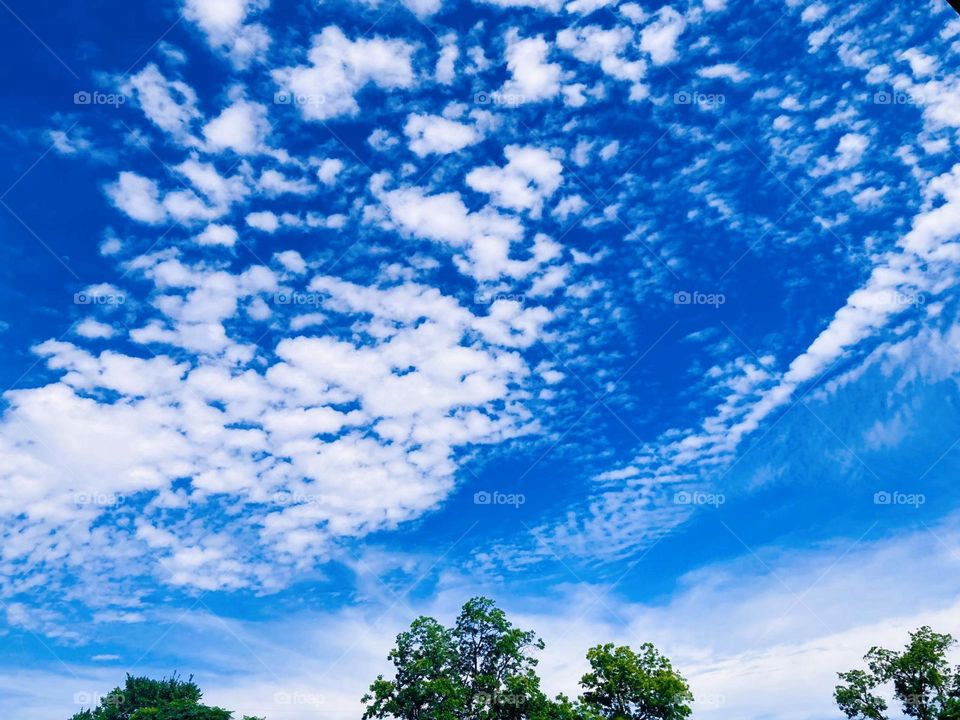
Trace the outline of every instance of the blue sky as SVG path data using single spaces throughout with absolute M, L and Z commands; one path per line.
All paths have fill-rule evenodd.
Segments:
M 536 0 L 289 3 L 283 0 L 192 0 L 139 7 L 111 1 L 50 8 L 22 2 L 4 3 L 0 202 L 2 335 L 0 702 L 5 717 L 65 718 L 127 673 L 194 672 L 213 702 L 273 719 L 358 718 L 363 688 L 383 669 L 392 636 L 420 612 L 449 618 L 470 594 L 488 593 L 548 642 L 542 665 L 547 687 L 573 693 L 588 645 L 655 641 L 691 679 L 699 717 L 829 719 L 833 677 L 875 643 L 895 643 L 921 622 L 957 634 L 957 474 L 960 451 L 957 272 L 960 255 L 960 87 L 951 69 L 960 54 L 960 18 L 943 2 L 891 8 L 886 3 L 762 2 L 740 8 L 719 0 L 662 5 L 614 0 Z

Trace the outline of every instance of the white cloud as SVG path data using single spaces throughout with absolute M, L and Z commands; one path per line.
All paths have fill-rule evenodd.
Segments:
M 670 63 L 677 59 L 678 55 L 676 48 L 677 41 L 686 26 L 686 22 L 681 14 L 668 5 L 660 8 L 657 12 L 654 20 L 644 27 L 641 33 L 640 48 L 650 55 L 651 60 L 654 64 L 661 65 Z
M 134 95 L 147 118 L 176 141 L 188 145 L 196 144 L 196 140 L 191 133 L 191 125 L 202 116 L 197 108 L 197 97 L 193 89 L 184 82 L 176 80 L 168 80 L 152 62 L 138 73 L 130 77 L 123 87 L 123 92 Z
M 546 61 L 551 48 L 541 35 L 528 38 L 520 38 L 518 29 L 512 28 L 507 32 L 505 58 L 511 77 L 506 81 L 501 90 L 511 104 L 533 103 L 553 98 L 560 92 L 561 65 Z
M 445 155 L 456 152 L 482 140 L 482 135 L 474 126 L 461 123 L 436 115 L 411 114 L 407 119 L 404 129 L 411 151 L 421 157 L 431 154 Z
M 213 163 L 197 161 L 194 157 L 181 163 L 173 168 L 178 173 L 187 179 L 196 191 L 203 195 L 220 214 L 227 212 L 233 205 L 242 201 L 248 196 L 250 190 L 247 179 L 242 175 L 238 174 L 227 177 L 221 175 Z
M 112 337 L 115 333 L 114 328 L 110 325 L 95 320 L 91 318 L 86 318 L 76 326 L 75 332 L 82 337 L 90 339 L 104 339 Z
M 506 147 L 504 152 L 508 162 L 504 167 L 490 166 L 473 169 L 466 177 L 466 184 L 476 191 L 489 194 L 494 205 L 515 210 L 528 210 L 532 217 L 540 217 L 544 200 L 552 196 L 562 182 L 562 164 L 547 151 L 540 148 L 511 145 Z
M 298 106 L 305 119 L 326 120 L 334 117 L 355 115 L 360 109 L 355 96 L 366 84 L 373 84 L 385 90 L 411 88 L 415 82 L 411 59 L 413 46 L 402 40 L 377 37 L 359 39 L 351 42 L 337 26 L 329 26 L 313 38 L 313 44 L 308 56 L 310 65 L 283 68 L 273 71 L 273 78 L 282 91 L 296 97 Z
M 340 160 L 335 158 L 326 158 L 321 163 L 317 171 L 317 176 L 320 181 L 327 186 L 335 185 L 337 176 L 341 173 L 344 167 L 344 163 Z
M 254 61 L 263 60 L 271 40 L 266 28 L 261 23 L 247 23 L 248 16 L 266 7 L 267 0 L 184 0 L 184 16 L 198 26 L 205 34 L 211 47 L 225 52 L 237 68 L 244 68 Z
M 608 7 L 616 4 L 616 0 L 572 0 L 563 7 L 568 13 L 575 13 L 583 15 L 588 15 L 602 8 Z
M 297 251 L 288 250 L 276 254 L 275 257 L 283 266 L 287 270 L 296 274 L 302 274 L 306 271 L 307 267 L 306 263 L 302 256 Z
M 219 224 L 210 224 L 197 236 L 196 240 L 198 244 L 207 246 L 212 245 L 231 247 L 235 244 L 238 238 L 238 233 L 232 226 Z
M 525 278 L 542 269 L 545 264 L 554 261 L 557 255 L 556 244 L 544 236 L 535 238 L 532 256 L 525 260 L 515 259 L 512 250 L 520 246 L 524 238 L 523 225 L 514 217 L 502 215 L 489 206 L 475 212 L 469 211 L 459 193 L 451 192 L 429 195 L 419 188 L 406 187 L 388 191 L 374 187 L 375 191 L 387 212 L 388 226 L 394 226 L 407 235 L 441 243 L 454 253 L 454 261 L 462 272 L 481 281 L 492 281 L 504 276 L 515 278 Z
M 311 195 L 318 189 L 304 178 L 290 179 L 275 169 L 267 169 L 261 175 L 257 184 L 258 189 L 270 197 L 275 197 L 286 194 L 299 195 Z
M 643 100 L 648 94 L 648 90 L 641 82 L 646 72 L 646 63 L 641 60 L 628 61 L 621 55 L 636 44 L 632 29 L 625 27 L 606 29 L 596 25 L 564 29 L 557 34 L 557 46 L 571 53 L 582 62 L 598 64 L 609 77 L 632 83 L 630 99 L 635 100 Z
M 246 222 L 249 226 L 269 233 L 273 233 L 279 228 L 280 224 L 279 220 L 276 214 L 270 211 L 259 211 L 246 214 Z
M 741 82 L 749 77 L 749 73 L 741 69 L 738 65 L 730 63 L 722 63 L 711 66 L 705 67 L 698 69 L 697 74 L 701 77 L 712 79 L 717 78 L 724 78 L 736 83 Z
M 483 0 L 483 2 L 499 7 L 513 7 L 532 8 L 554 13 L 558 12 L 561 8 L 562 4 L 562 0 Z
M 437 61 L 434 74 L 437 82 L 446 85 L 452 84 L 456 77 L 456 63 L 460 56 L 460 52 L 457 43 L 457 35 L 450 33 L 442 38 L 442 46 Z
M 160 202 L 159 188 L 154 181 L 130 171 L 122 171 L 119 176 L 117 181 L 106 186 L 106 193 L 115 206 L 133 219 L 142 222 L 150 224 L 157 224 L 163 222 L 166 218 L 166 211 Z
M 203 132 L 208 148 L 212 151 L 217 152 L 229 149 L 240 154 L 246 155 L 263 152 L 265 139 L 270 129 L 267 109 L 264 105 L 240 99 L 234 102 L 204 126 Z

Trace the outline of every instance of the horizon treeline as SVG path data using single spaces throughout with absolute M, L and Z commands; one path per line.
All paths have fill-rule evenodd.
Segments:
M 377 676 L 361 699 L 363 720 L 683 720 L 693 713 L 694 696 L 685 678 L 654 645 L 645 642 L 637 648 L 609 643 L 592 646 L 585 655 L 589 669 L 581 678 L 577 696 L 545 694 L 537 670 L 539 654 L 546 646 L 534 631 L 515 627 L 490 598 L 476 597 L 466 601 L 451 628 L 428 616 L 420 616 L 398 635 L 387 659 L 393 664 L 393 677 Z M 888 720 L 886 696 L 895 698 L 906 716 L 920 720 L 960 720 L 960 667 L 950 667 L 946 654 L 955 643 L 951 635 L 935 633 L 927 625 L 910 634 L 910 641 L 902 652 L 873 646 L 864 657 L 867 668 L 837 673 L 842 682 L 835 688 L 834 699 L 839 710 L 850 720 Z M 125 684 L 106 694 L 95 708 L 83 709 L 69 720 L 235 720 L 233 711 L 202 704 L 202 692 L 191 676 L 185 681 L 176 674 L 160 680 L 127 675 Z M 268 720 L 243 714 L 242 720 Z

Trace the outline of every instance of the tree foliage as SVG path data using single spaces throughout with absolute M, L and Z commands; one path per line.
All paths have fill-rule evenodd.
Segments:
M 925 626 L 910 634 L 910 641 L 901 652 L 877 647 L 871 648 L 864 657 L 867 668 L 838 673 L 841 683 L 835 688 L 835 699 L 839 708 L 849 718 L 856 720 L 887 720 L 887 702 L 875 691 L 888 686 L 906 716 L 920 720 L 960 720 L 960 668 L 951 668 L 945 655 L 955 641 L 951 635 L 933 632 L 930 627 Z
M 592 669 L 581 680 L 584 703 L 596 711 L 605 720 L 682 720 L 690 715 L 693 696 L 685 679 L 674 670 L 669 660 L 663 656 L 649 643 L 644 643 L 637 653 L 627 646 L 599 645 L 590 649 L 586 655 Z
M 476 597 L 465 603 L 452 628 L 447 628 L 431 617 L 419 617 L 408 630 L 397 635 L 396 645 L 387 658 L 394 664 L 394 678 L 377 677 L 362 700 L 365 706 L 364 720 L 605 720 L 681 720 L 690 714 L 691 695 L 685 681 L 649 643 L 636 655 L 628 647 L 598 646 L 587 655 L 593 670 L 583 677 L 584 696 L 574 701 L 561 694 L 551 700 L 541 689 L 535 653 L 544 649 L 543 641 L 533 632 L 515 627 L 490 598 Z
M 115 688 L 102 698 L 95 708 L 82 710 L 74 715 L 70 720 L 232 720 L 233 713 L 224 709 L 201 704 L 202 692 L 190 676 L 186 681 L 176 675 L 158 680 L 145 677 L 136 677 L 128 674 L 124 686 Z M 260 718 L 244 716 L 244 720 L 264 720 Z

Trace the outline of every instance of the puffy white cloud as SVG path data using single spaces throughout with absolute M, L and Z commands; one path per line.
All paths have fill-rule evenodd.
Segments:
M 201 245 L 215 245 L 231 247 L 235 244 L 238 238 L 238 233 L 232 226 L 219 224 L 210 224 L 197 236 L 196 242 Z
M 482 139 L 482 134 L 473 126 L 454 121 L 438 115 L 412 114 L 407 119 L 404 129 L 411 151 L 421 157 L 431 154 L 443 155 L 453 153 L 478 142 Z
M 559 64 L 547 62 L 550 47 L 542 35 L 526 38 L 521 38 L 517 29 L 513 28 L 507 32 L 505 58 L 511 77 L 506 81 L 501 90 L 511 104 L 519 104 L 537 102 L 552 98 L 559 94 L 561 87 L 562 68 Z
M 344 115 L 355 115 L 360 109 L 355 96 L 366 84 L 373 84 L 385 90 L 411 88 L 415 82 L 411 58 L 414 46 L 402 40 L 377 37 L 349 40 L 337 26 L 329 26 L 313 38 L 313 44 L 308 54 L 309 65 L 283 68 L 274 71 L 273 76 L 281 91 L 291 95 L 306 119 L 323 120 Z
M 241 68 L 245 67 L 255 60 L 262 60 L 270 44 L 270 37 L 265 27 L 259 23 L 247 22 L 248 16 L 266 7 L 268 0 L 185 0 L 183 11 L 186 18 L 196 24 L 205 34 L 211 46 L 226 53 L 236 67 Z
M 130 333 L 133 340 L 153 348 L 148 360 L 110 351 L 94 355 L 69 343 L 49 341 L 38 349 L 61 379 L 43 387 L 8 393 L 4 428 L 0 449 L 5 471 L 0 474 L 0 516 L 17 515 L 17 542 L 4 543 L 10 559 L 40 550 L 63 571 L 109 542 L 129 553 L 142 546 L 161 558 L 172 583 L 212 589 L 283 582 L 284 568 L 309 566 L 326 556 L 336 540 L 394 526 L 438 504 L 453 487 L 454 449 L 521 433 L 527 417 L 508 391 L 525 381 L 529 371 L 514 349 L 533 343 L 551 316 L 546 310 L 500 299 L 479 317 L 433 288 L 409 283 L 382 289 L 320 276 L 309 283 L 311 319 L 317 308 L 347 318 L 369 340 L 324 336 L 282 338 L 264 365 L 259 351 L 231 337 L 225 325 L 247 305 L 274 298 L 274 307 L 297 313 L 298 307 L 269 270 L 257 265 L 239 274 L 186 265 L 174 259 L 144 258 L 139 271 L 155 282 L 158 317 Z M 150 502 L 139 510 L 135 527 L 119 524 L 93 537 L 86 528 L 103 513 L 134 494 Z M 246 508 L 236 521 L 218 529 L 204 527 L 205 513 L 222 511 L 221 500 Z M 295 252 L 277 255 L 288 272 L 303 273 L 306 264 Z M 127 559 L 108 552 L 90 572 L 109 572 Z M 173 503 L 187 514 L 182 522 L 168 523 L 163 509 Z M 171 346 L 187 351 L 191 360 L 177 363 L 164 353 Z M 44 543 L 43 534 L 71 519 L 71 529 Z M 190 477 L 188 490 L 174 492 L 174 481 Z M 263 557 L 273 558 L 272 570 L 258 563 Z M 53 552 L 50 542 L 59 543 L 66 555 Z M 115 394 L 110 402 L 96 399 L 104 393 Z M 79 515 L 74 510 L 80 495 L 84 504 Z
M 166 211 L 160 202 L 160 195 L 158 185 L 152 180 L 130 171 L 122 171 L 119 176 L 117 181 L 106 186 L 106 193 L 116 207 L 135 220 L 150 224 L 156 224 L 162 222 L 166 219 Z
M 375 192 L 387 213 L 387 224 L 397 228 L 406 235 L 439 242 L 453 251 L 455 263 L 461 271 L 481 281 L 493 281 L 502 277 L 525 278 L 543 269 L 544 265 L 555 260 L 559 253 L 556 244 L 545 236 L 536 236 L 531 256 L 523 260 L 513 257 L 513 250 L 520 247 L 524 238 L 523 226 L 516 218 L 500 214 L 489 206 L 475 212 L 469 211 L 459 193 L 451 192 L 428 195 L 420 188 L 404 187 L 388 191 L 375 187 Z
M 269 197 L 275 197 L 286 194 L 301 195 L 311 195 L 318 189 L 304 178 L 290 179 L 275 169 L 268 169 L 263 172 L 258 180 L 257 187 Z
M 197 142 L 191 133 L 191 125 L 202 116 L 197 107 L 197 99 L 195 91 L 187 84 L 178 80 L 168 80 L 152 62 L 138 73 L 130 77 L 122 87 L 125 93 L 134 95 L 141 109 L 148 119 L 178 142 L 189 145 Z
M 82 337 L 90 339 L 104 339 L 112 337 L 115 333 L 114 328 L 110 325 L 98 321 L 91 318 L 86 318 L 76 326 L 75 332 Z
M 283 266 L 287 270 L 296 274 L 301 274 L 305 272 L 307 268 L 306 262 L 300 254 L 296 251 L 288 250 L 276 254 L 276 258 Z
M 815 176 L 824 175 L 833 172 L 847 170 L 859 164 L 865 152 L 869 146 L 869 138 L 863 134 L 855 133 L 847 133 L 839 139 L 836 149 L 837 156 L 832 159 L 825 157 L 818 158 L 817 165 L 810 173 Z
M 570 28 L 560 31 L 557 35 L 557 46 L 571 53 L 582 62 L 598 64 L 605 73 L 613 78 L 632 83 L 631 100 L 640 100 L 648 96 L 648 90 L 641 82 L 646 72 L 646 63 L 641 60 L 628 61 L 622 57 L 622 53 L 635 44 L 634 33 L 629 27 L 620 27 L 605 29 L 594 24 L 586 27 Z
M 248 213 L 246 217 L 246 222 L 249 226 L 269 233 L 273 233 L 279 228 L 280 224 L 279 219 L 276 214 L 271 211 L 259 211 Z
M 740 68 L 737 64 L 729 63 L 722 63 L 711 66 L 705 67 L 698 69 L 697 74 L 701 77 L 710 79 L 719 78 L 727 79 L 735 83 L 741 82 L 749 77 L 749 73 Z
M 240 99 L 234 102 L 203 127 L 203 134 L 209 149 L 215 152 L 229 149 L 244 155 L 264 152 L 264 140 L 270 129 L 267 109 L 264 105 Z
M 456 63 L 460 55 L 456 34 L 451 33 L 442 38 L 442 44 L 435 70 L 435 78 L 438 83 L 449 85 L 455 80 L 456 74 Z
M 335 158 L 326 158 L 321 162 L 317 172 L 318 179 L 324 184 L 328 186 L 335 184 L 337 177 L 342 171 L 344 167 L 344 163 L 340 160 Z
M 533 218 L 541 215 L 544 200 L 552 196 L 562 182 L 562 164 L 547 151 L 541 148 L 511 145 L 506 147 L 504 152 L 508 162 L 504 167 L 490 166 L 473 169 L 466 177 L 466 183 L 474 190 L 489 194 L 495 205 L 516 210 L 528 210 Z
M 584 15 L 588 15 L 602 8 L 608 7 L 616 4 L 615 0 L 572 0 L 563 7 L 568 12 Z
M 482 0 L 485 2 L 492 5 L 505 8 L 514 7 L 533 8 L 555 13 L 561 9 L 562 4 L 562 0 Z
M 686 22 L 682 15 L 670 6 L 668 5 L 660 8 L 651 22 L 641 30 L 640 48 L 650 55 L 651 60 L 654 64 L 661 65 L 673 62 L 678 56 L 676 45 L 678 38 L 686 26 Z
M 239 173 L 228 177 L 222 176 L 213 163 L 199 161 L 195 158 L 191 158 L 172 168 L 188 180 L 195 190 L 202 194 L 215 207 L 222 213 L 230 209 L 233 205 L 242 201 L 246 198 L 250 191 L 247 179 Z

